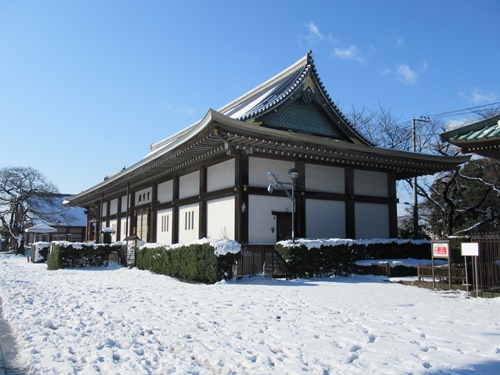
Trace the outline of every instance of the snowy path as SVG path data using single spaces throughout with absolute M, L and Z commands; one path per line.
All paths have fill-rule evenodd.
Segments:
M 381 278 L 361 277 L 288 281 L 254 278 L 213 285 L 201 285 L 182 283 L 167 277 L 127 268 L 48 271 L 44 264 L 27 264 L 25 259 L 0 255 L 0 295 L 4 301 L 4 315 L 17 337 L 21 361 L 30 368 L 30 374 L 254 374 L 375 374 L 500 373 L 500 299 L 466 299 L 464 294 L 437 292 L 384 282 Z

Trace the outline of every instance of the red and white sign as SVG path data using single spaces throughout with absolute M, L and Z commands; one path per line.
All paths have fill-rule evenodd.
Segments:
M 449 243 L 447 242 L 433 242 L 432 245 L 433 257 L 441 257 L 448 258 L 449 256 Z

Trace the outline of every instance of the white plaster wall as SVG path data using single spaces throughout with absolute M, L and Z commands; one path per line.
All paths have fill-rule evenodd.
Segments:
M 110 213 L 108 214 L 112 215 L 117 214 L 118 210 L 118 198 L 110 201 Z
M 163 244 L 168 245 L 172 244 L 172 214 L 173 210 L 171 208 L 169 209 L 159 210 L 157 213 L 157 217 L 156 242 Z M 165 225 L 162 229 L 162 224 L 165 220 Z
M 173 182 L 174 181 L 170 180 L 163 183 L 158 184 L 157 193 L 157 198 L 160 203 L 172 202 L 173 198 Z
M 119 240 L 122 241 L 126 238 L 127 234 L 127 227 L 126 229 L 127 222 L 127 218 L 123 217 L 125 218 L 120 218 L 120 227 L 121 233 L 120 231 L 120 236 Z
M 283 182 L 292 182 L 288 174 L 289 169 L 294 168 L 294 163 L 292 162 L 277 160 L 252 157 L 249 160 L 249 185 L 257 187 L 266 187 L 269 185 L 270 181 L 267 176 L 267 172 L 272 172 L 276 174 L 279 180 Z
M 310 164 L 306 164 L 305 169 L 305 182 L 307 190 L 334 193 L 339 193 L 343 194 L 345 191 L 345 187 L 344 168 L 332 167 Z
M 286 197 L 261 196 L 249 195 L 249 202 L 248 212 L 249 218 L 249 244 L 274 244 L 276 241 L 276 217 L 272 215 L 272 211 L 285 212 L 292 212 L 292 203 L 290 199 Z M 275 229 L 274 234 L 271 229 L 273 226 Z
M 328 201 L 324 200 L 306 199 L 306 238 L 345 238 L 346 233 L 345 210 L 345 202 L 339 201 Z
M 207 238 L 214 239 L 223 239 L 227 238 L 231 239 L 235 239 L 235 201 L 234 197 L 228 197 L 226 198 L 216 199 L 207 202 Z
M 121 211 L 122 213 L 127 211 L 127 195 L 126 195 L 122 197 L 121 198 Z
M 200 173 L 201 172 L 198 171 L 179 177 L 179 198 L 181 199 L 185 198 L 199 195 L 200 177 Z
M 389 238 L 389 208 L 388 204 L 361 203 L 355 203 L 355 230 L 356 238 L 360 239 L 381 238 Z
M 207 191 L 211 192 L 230 187 L 233 187 L 235 182 L 235 159 L 230 159 L 230 160 L 211 166 L 207 168 Z
M 198 240 L 199 226 L 199 203 L 179 207 L 179 243 L 185 243 Z M 186 224 L 186 212 L 190 215 L 194 214 L 193 225 L 192 229 L 186 229 L 187 225 Z
M 111 242 L 116 242 L 117 240 L 117 221 L 115 218 L 114 220 L 110 220 L 110 224 L 109 227 L 110 227 L 116 232 L 111 234 Z
M 354 170 L 354 193 L 357 195 L 362 195 L 384 197 L 388 197 L 388 188 L 387 175 L 386 173 L 370 171 L 360 170 Z

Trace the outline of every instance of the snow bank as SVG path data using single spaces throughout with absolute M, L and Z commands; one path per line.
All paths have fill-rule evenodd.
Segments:
M 355 276 L 346 278 L 281 280 L 262 277 L 245 278 L 211 285 L 183 283 L 172 278 L 125 267 L 48 270 L 44 264 L 29 263 L 22 257 L 0 254 L 0 291 L 4 318 L 11 327 L 17 344 L 19 365 L 27 375 L 62 374 L 112 374 L 133 375 L 194 374 L 255 374 L 278 375 L 313 374 L 497 374 L 500 367 L 500 325 L 498 318 L 500 299 L 470 299 L 462 292 L 441 292 L 389 283 L 385 277 Z

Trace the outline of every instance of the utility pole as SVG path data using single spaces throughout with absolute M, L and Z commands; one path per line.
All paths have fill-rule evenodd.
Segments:
M 413 231 L 413 235 L 415 239 L 419 238 L 419 227 L 418 220 L 419 222 L 418 208 L 417 185 L 417 177 L 413 177 Z M 424 122 L 430 122 L 430 117 L 421 117 L 419 118 L 412 117 L 412 150 L 415 154 L 416 150 L 416 125 L 415 127 L 417 121 Z

